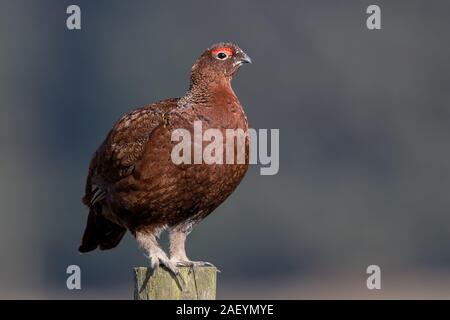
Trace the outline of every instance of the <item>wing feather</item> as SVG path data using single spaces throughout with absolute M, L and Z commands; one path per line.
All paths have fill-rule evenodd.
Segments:
M 142 156 L 145 146 L 149 139 L 151 132 L 162 123 L 164 122 L 164 114 L 177 107 L 178 99 L 169 99 L 131 111 L 118 120 L 107 136 L 105 140 L 95 153 L 90 164 L 83 201 L 86 205 L 91 206 L 105 197 L 105 191 L 108 185 L 116 182 L 132 173 L 136 163 Z

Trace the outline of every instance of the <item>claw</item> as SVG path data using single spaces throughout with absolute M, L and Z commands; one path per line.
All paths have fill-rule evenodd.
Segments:
M 177 280 L 178 280 L 178 284 L 180 287 L 181 291 L 185 291 L 186 285 L 186 283 L 183 277 L 179 271 L 176 276 Z
M 181 290 L 184 291 L 185 287 L 186 287 L 186 283 L 182 275 L 178 269 L 177 266 L 170 262 L 170 260 L 165 260 L 167 261 L 160 260 L 160 262 L 161 266 L 171 273 L 171 274 L 176 280 Z
M 192 261 L 188 260 L 186 261 L 173 261 L 177 267 L 190 267 L 191 269 L 195 267 L 214 267 L 219 272 L 221 272 L 216 266 L 211 263 L 203 261 Z
M 151 264 L 151 267 L 155 270 L 157 270 L 157 268 L 162 267 L 168 271 L 177 282 L 177 283 L 183 292 L 186 286 L 186 283 L 183 277 L 177 267 L 176 263 L 173 262 L 167 258 L 164 253 L 161 254 L 151 254 L 148 256 L 150 260 Z

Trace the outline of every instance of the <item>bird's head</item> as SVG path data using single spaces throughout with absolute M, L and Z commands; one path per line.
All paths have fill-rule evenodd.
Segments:
M 219 82 L 222 80 L 230 81 L 235 73 L 236 73 L 243 64 L 251 63 L 250 57 L 241 49 L 236 45 L 232 43 L 218 43 L 205 50 L 193 66 L 191 78 L 193 83 L 200 82 Z

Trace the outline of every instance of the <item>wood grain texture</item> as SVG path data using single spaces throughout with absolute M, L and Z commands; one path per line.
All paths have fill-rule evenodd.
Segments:
M 136 267 L 133 269 L 134 273 L 134 300 L 216 300 L 216 290 L 217 268 L 208 266 L 206 267 L 179 267 L 179 270 L 185 282 L 183 290 L 178 282 L 171 273 L 162 267 L 156 269 L 155 271 L 150 268 L 144 267 Z

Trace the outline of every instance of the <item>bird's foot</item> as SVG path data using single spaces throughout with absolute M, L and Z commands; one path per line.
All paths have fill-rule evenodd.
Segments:
M 184 289 L 186 284 L 177 266 L 177 264 L 170 260 L 164 252 L 159 252 L 161 253 L 152 254 L 149 256 L 151 263 L 152 268 L 155 270 L 161 266 L 168 270 L 177 281 L 183 291 Z
M 188 267 L 192 268 L 197 267 L 212 267 L 216 268 L 219 273 L 221 271 L 211 263 L 203 261 L 199 261 L 181 260 L 171 259 L 171 262 L 175 264 L 178 267 Z

